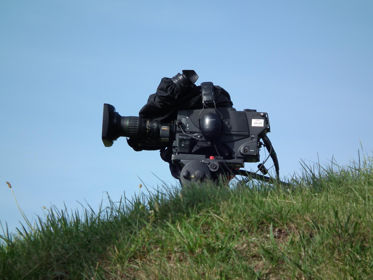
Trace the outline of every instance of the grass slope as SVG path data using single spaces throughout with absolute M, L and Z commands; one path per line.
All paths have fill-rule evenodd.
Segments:
M 293 187 L 271 186 L 251 182 L 249 187 L 239 183 L 234 189 L 208 184 L 192 186 L 181 191 L 173 188 L 164 188 L 147 197 L 137 197 L 131 201 L 123 200 L 118 203 L 111 202 L 109 207 L 96 213 L 91 209 L 87 209 L 84 215 L 69 213 L 65 210 L 50 209 L 48 218 L 33 227 L 20 229 L 17 238 L 4 233 L 0 236 L 5 242 L 0 247 L 0 279 L 292 279 L 296 278 L 303 279 L 373 279 L 373 183 L 372 160 L 349 168 L 320 168 L 316 171 L 307 167 L 301 177 L 293 179 Z

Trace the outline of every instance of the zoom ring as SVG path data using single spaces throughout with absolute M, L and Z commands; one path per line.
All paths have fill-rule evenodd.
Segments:
M 127 137 L 134 137 L 138 135 L 139 127 L 139 118 L 137 117 L 124 117 L 124 130 Z

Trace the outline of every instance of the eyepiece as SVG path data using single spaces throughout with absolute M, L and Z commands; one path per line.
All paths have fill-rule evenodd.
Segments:
M 182 70 L 182 74 L 179 73 L 172 78 L 173 82 L 177 85 L 181 87 L 188 87 L 192 85 L 197 81 L 199 77 L 195 71 L 193 70 Z

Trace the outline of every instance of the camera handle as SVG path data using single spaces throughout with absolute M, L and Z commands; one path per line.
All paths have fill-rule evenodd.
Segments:
M 202 104 L 204 108 L 206 107 L 210 108 L 212 107 L 216 107 L 215 99 L 214 86 L 212 82 L 204 82 L 202 83 L 201 84 L 202 103 Z

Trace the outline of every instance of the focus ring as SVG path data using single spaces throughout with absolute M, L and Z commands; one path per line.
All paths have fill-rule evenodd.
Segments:
M 130 137 L 134 137 L 138 135 L 139 127 L 140 122 L 139 117 L 123 117 L 122 120 L 122 127 L 125 135 L 123 136 Z

